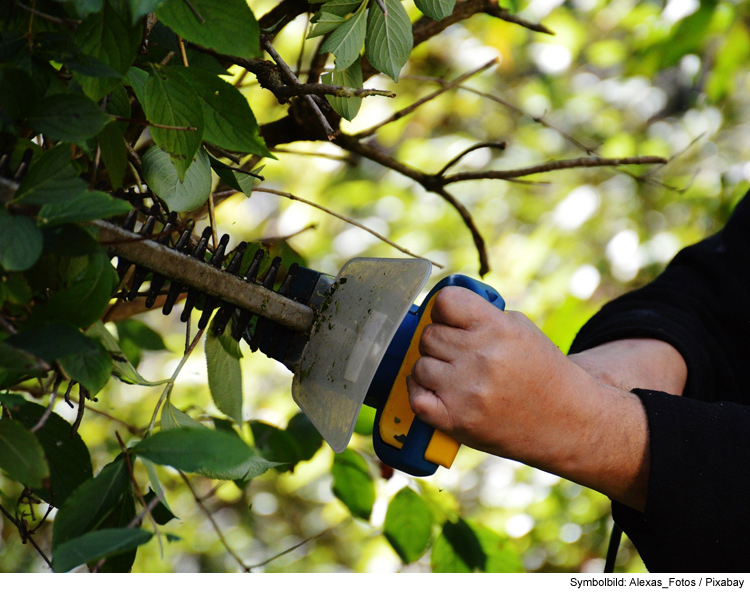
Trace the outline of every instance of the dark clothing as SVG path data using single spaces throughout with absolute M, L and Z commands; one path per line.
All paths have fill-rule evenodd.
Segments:
M 635 544 L 649 571 L 690 572 L 750 571 L 750 367 L 750 192 L 737 206 L 727 225 L 717 234 L 680 252 L 656 280 L 605 305 L 579 332 L 569 352 L 576 353 L 613 340 L 631 338 L 655 338 L 669 343 L 681 353 L 688 367 L 687 386 L 682 397 L 651 391 L 635 390 L 646 410 L 649 430 L 650 466 L 648 494 L 644 513 L 613 502 L 613 517 Z

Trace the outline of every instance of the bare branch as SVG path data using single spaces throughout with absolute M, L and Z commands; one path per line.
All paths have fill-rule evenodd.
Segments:
M 443 174 L 467 155 L 476 150 L 484 148 L 492 148 L 500 150 L 504 150 L 508 146 L 506 142 L 502 141 L 500 142 L 488 142 L 475 144 L 462 151 L 448 162 L 437 174 L 439 176 L 443 176 Z
M 221 530 L 210 512 L 205 505 L 203 499 L 199 497 L 187 477 L 183 472 L 178 470 L 178 472 L 190 491 L 194 499 L 199 507 L 209 520 L 219 539 L 223 546 L 238 564 L 245 573 L 250 573 L 250 568 L 244 564 L 242 560 L 227 542 Z
M 353 88 L 331 84 L 309 83 L 305 84 L 299 83 L 293 86 L 280 86 L 273 91 L 278 95 L 287 98 L 312 94 L 321 95 L 330 95 L 347 98 L 358 97 L 380 96 L 392 98 L 396 97 L 396 93 L 390 91 L 371 88 Z
M 412 252 L 364 225 L 318 204 L 289 193 L 267 188 L 257 187 L 254 191 L 272 194 L 290 199 L 313 207 L 361 229 L 369 233 L 384 242 L 390 245 L 403 253 L 416 258 L 423 258 Z M 439 268 L 443 268 L 444 266 L 431 261 L 432 264 Z
M 284 61 L 272 45 L 268 37 L 261 35 L 261 44 L 265 50 L 269 53 L 286 78 L 293 86 L 298 87 L 302 85 L 299 81 L 294 73 Z M 331 140 L 336 136 L 336 132 L 331 126 L 327 119 L 322 113 L 315 100 L 309 93 L 302 96 L 313 111 L 324 130 L 328 139 Z
M 422 98 L 410 105 L 394 113 L 389 117 L 377 124 L 367 129 L 353 135 L 356 139 L 366 138 L 376 133 L 378 129 L 390 123 L 394 122 L 411 113 L 420 106 L 453 88 L 475 75 L 497 64 L 498 60 L 494 58 L 481 66 L 460 76 L 448 83 L 440 89 Z
M 366 144 L 351 136 L 340 134 L 335 142 L 338 146 L 362 156 L 400 173 L 419 183 L 426 190 L 438 194 L 451 204 L 458 212 L 471 234 L 478 252 L 480 265 L 479 273 L 482 276 L 490 270 L 489 261 L 485 242 L 468 209 L 459 201 L 444 189 L 441 178 L 414 169 L 397 161 L 371 144 Z
M 640 157 L 609 158 L 593 157 L 583 157 L 575 159 L 558 160 L 523 168 L 497 171 L 464 172 L 442 178 L 443 185 L 448 185 L 462 181 L 485 179 L 501 179 L 506 180 L 512 178 L 524 177 L 530 175 L 568 169 L 607 166 L 662 164 L 668 161 L 662 157 L 648 156 Z

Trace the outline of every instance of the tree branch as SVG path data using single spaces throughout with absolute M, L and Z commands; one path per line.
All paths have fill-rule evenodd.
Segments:
M 460 84 L 475 75 L 497 64 L 498 60 L 494 58 L 481 66 L 461 75 L 438 90 L 418 100 L 412 104 L 392 114 L 391 116 L 377 124 L 367 129 L 357 133 L 353 136 L 359 139 L 368 137 L 376 133 L 378 129 L 390 123 L 394 122 L 411 113 L 420 106 Z
M 592 157 L 583 157 L 574 159 L 558 160 L 522 168 L 507 170 L 497 170 L 459 173 L 442 178 L 442 185 L 448 185 L 462 181 L 485 179 L 499 179 L 506 180 L 535 174 L 568 169 L 607 166 L 663 164 L 668 161 L 662 157 L 648 156 L 641 157 L 610 158 Z
M 426 190 L 438 194 L 451 204 L 458 212 L 471 234 L 478 252 L 480 265 L 479 272 L 480 276 L 484 276 L 490 269 L 486 244 L 468 209 L 460 201 L 444 190 L 441 178 L 414 169 L 397 161 L 371 144 L 362 143 L 356 137 L 340 134 L 336 139 L 334 143 L 345 149 L 358 154 L 406 176 L 420 184 Z

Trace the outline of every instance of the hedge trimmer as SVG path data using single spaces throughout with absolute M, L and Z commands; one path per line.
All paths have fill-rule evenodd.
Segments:
M 263 248 L 252 253 L 244 241 L 228 254 L 229 235 L 224 235 L 213 248 L 209 242 L 214 232 L 207 226 L 198 237 L 193 235 L 193 222 L 179 227 L 176 212 L 164 218 L 156 206 L 151 209 L 133 209 L 119 226 L 99 219 L 90 223 L 98 228 L 100 242 L 116 257 L 119 279 L 130 282 L 120 297 L 128 301 L 145 294 L 145 308 L 151 308 L 161 296 L 163 314 L 169 314 L 178 300 L 186 298 L 181 318 L 186 322 L 194 307 L 202 310 L 198 328 L 212 327 L 220 335 L 231 325 L 233 338 L 246 340 L 252 351 L 259 350 L 293 371 L 292 397 L 336 453 L 346 449 L 363 403 L 376 409 L 373 437 L 375 451 L 384 463 L 413 475 L 424 476 L 434 473 L 438 465 L 451 467 L 460 444 L 419 420 L 411 410 L 405 381 L 420 354 L 418 346 L 422 331 L 429 322 L 434 295 L 445 286 L 462 286 L 477 293 L 502 310 L 505 302 L 493 288 L 461 274 L 447 277 L 434 286 L 420 306 L 412 304 L 430 276 L 431 264 L 425 259 L 354 258 L 334 277 L 293 263 L 280 279 L 280 256 L 269 262 Z M 17 182 L 2 178 L 2 197 L 11 199 Z M 139 291 L 150 275 L 148 291 Z

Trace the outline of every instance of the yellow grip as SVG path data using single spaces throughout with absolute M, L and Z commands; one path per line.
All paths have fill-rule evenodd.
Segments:
M 431 323 L 431 310 L 437 296 L 436 294 L 430 300 L 425 308 L 418 324 L 391 391 L 382 411 L 379 427 L 382 440 L 391 446 L 401 449 L 415 417 L 410 405 L 406 381 L 407 376 L 411 374 L 414 365 L 421 356 L 419 352 L 419 344 L 424 328 Z M 431 438 L 425 453 L 425 460 L 450 468 L 458 451 L 460 444 L 444 433 L 435 430 Z

